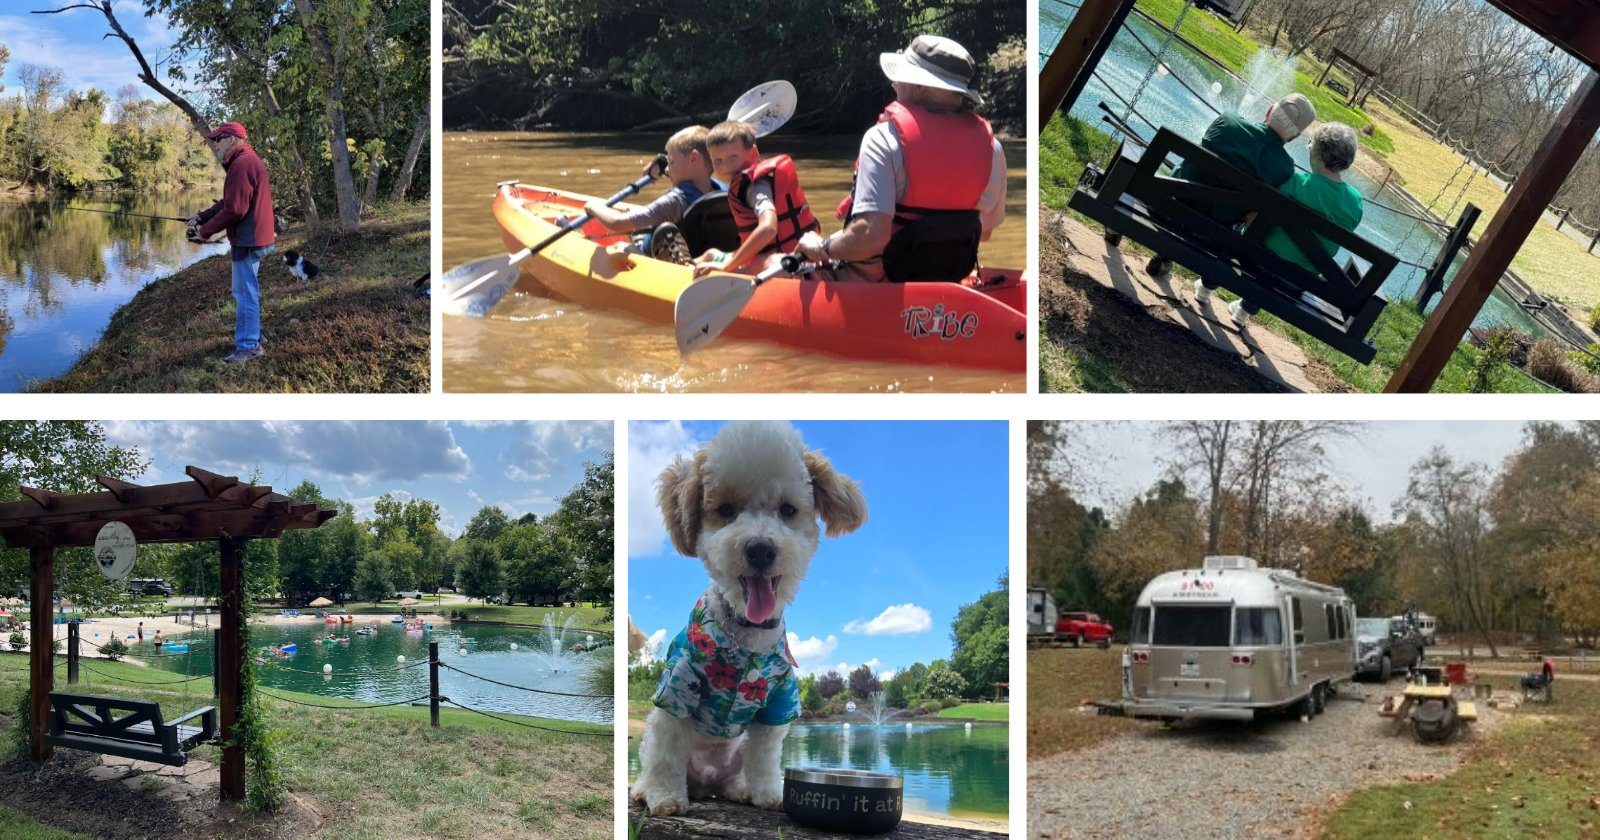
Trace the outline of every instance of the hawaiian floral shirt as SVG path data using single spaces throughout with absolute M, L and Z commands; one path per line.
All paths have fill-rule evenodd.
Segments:
M 746 653 L 725 637 L 704 604 L 704 595 L 693 609 L 688 626 L 675 637 L 666 655 L 666 665 L 651 702 L 675 717 L 692 717 L 699 732 L 715 737 L 733 738 L 743 734 L 752 722 L 775 727 L 799 718 L 799 690 L 785 635 L 780 647 L 764 652 Z

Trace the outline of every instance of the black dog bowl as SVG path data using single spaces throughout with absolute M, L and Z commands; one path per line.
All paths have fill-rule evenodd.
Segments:
M 902 809 L 903 778 L 894 774 L 855 770 L 830 770 L 819 768 L 788 768 L 785 775 L 784 812 L 794 821 L 825 830 L 861 833 L 882 833 L 892 829 L 901 821 Z

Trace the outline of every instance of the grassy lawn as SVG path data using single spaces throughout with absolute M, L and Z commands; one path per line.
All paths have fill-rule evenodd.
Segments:
M 985 721 L 1009 721 L 1009 704 L 1003 703 L 969 703 L 943 710 L 936 716 L 942 718 L 958 718 Z
M 606 620 L 607 607 L 585 604 L 576 608 L 564 607 L 536 607 L 521 605 L 493 605 L 477 603 L 473 604 L 448 604 L 438 607 L 437 611 L 444 615 L 450 611 L 466 611 L 470 620 L 495 621 L 519 624 L 542 625 L 546 613 L 555 615 L 558 621 L 564 621 L 566 616 L 576 613 L 578 617 L 573 626 L 607 630 L 614 629 L 614 622 Z M 366 609 L 359 609 L 352 603 L 350 613 L 392 613 L 399 608 L 395 606 L 371 608 L 366 604 L 358 605 Z
M 94 840 L 86 835 L 61 831 L 40 823 L 20 813 L 8 808 L 0 807 L 0 840 Z
M 1135 728 L 1135 721 L 1123 718 L 1101 717 L 1091 712 L 1080 711 L 1080 705 L 1087 700 L 1105 700 L 1120 697 L 1120 655 L 1116 650 L 1083 649 L 1045 649 L 1028 651 L 1028 690 L 1027 746 L 1029 759 L 1087 748 Z
M 1518 838 L 1593 838 L 1600 823 L 1600 755 L 1593 747 L 1600 735 L 1600 685 L 1584 682 L 1558 682 L 1554 703 L 1526 705 L 1510 713 L 1511 718 L 1494 736 L 1470 747 L 1464 767 L 1442 780 L 1374 788 L 1353 793 L 1325 817 L 1320 836 L 1326 840 L 1339 840 L 1376 837 L 1436 837 L 1511 840 Z
M 309 840 L 404 837 L 504 838 L 536 836 L 607 838 L 612 836 L 612 739 L 532 730 L 458 710 L 442 709 L 440 729 L 428 726 L 428 709 L 404 707 L 350 711 L 315 709 L 271 701 L 272 723 L 288 788 L 296 797 L 313 801 L 319 813 L 334 816 L 336 823 L 308 836 Z M 85 674 L 94 681 L 80 689 L 162 702 L 166 716 L 210 701 L 210 680 L 190 683 L 188 704 L 181 690 L 107 681 L 101 674 Z M 25 672 L 0 669 L 0 709 L 15 709 L 26 684 Z M 151 679 L 150 669 L 124 664 L 96 662 L 94 667 L 116 678 Z M 571 730 L 609 733 L 611 728 L 576 722 L 518 718 Z M 0 817 L 0 840 L 15 836 L 53 840 L 58 836 L 36 833 L 6 834 L 9 825 Z M 348 705 L 334 698 L 276 692 L 304 702 Z M 193 754 L 208 761 L 218 761 L 219 749 L 207 745 Z M 9 723 L 0 735 L 0 751 L 12 750 Z
M 70 370 L 58 377 L 33 383 L 32 390 L 47 392 L 426 392 L 430 386 L 430 299 L 417 296 L 410 283 L 429 270 L 430 206 L 426 203 L 388 205 L 365 219 L 357 237 L 334 240 L 319 263 L 324 275 L 317 282 L 296 283 L 276 254 L 268 257 L 261 266 L 262 328 L 267 342 L 264 356 L 239 366 L 221 361 L 231 352 L 236 310 L 231 290 L 231 265 L 226 256 L 212 257 L 147 286 L 115 313 L 101 338 Z M 278 240 L 278 253 L 292 249 L 321 254 L 329 236 L 295 230 Z

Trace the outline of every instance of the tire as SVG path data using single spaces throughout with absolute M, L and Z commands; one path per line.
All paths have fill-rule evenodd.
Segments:
M 1101 641 L 1098 645 L 1099 648 L 1103 650 L 1108 649 L 1111 645 L 1111 639 L 1108 637 Z
M 1293 710 L 1296 717 L 1303 718 L 1308 720 L 1316 716 L 1314 696 L 1316 692 L 1315 686 L 1311 691 L 1293 706 Z
M 1113 248 L 1118 247 L 1122 241 L 1123 237 L 1120 233 L 1108 232 L 1104 234 L 1104 240 L 1107 245 Z
M 1071 636 L 1071 643 L 1073 648 L 1080 648 L 1082 645 L 1083 638 L 1080 634 Z
M 1390 680 L 1392 676 L 1392 663 L 1389 655 L 1385 654 L 1382 658 L 1379 673 L 1379 682 L 1386 685 Z
M 1326 710 L 1327 700 L 1327 685 L 1324 683 L 1320 683 L 1313 688 L 1314 712 L 1315 715 L 1321 715 Z

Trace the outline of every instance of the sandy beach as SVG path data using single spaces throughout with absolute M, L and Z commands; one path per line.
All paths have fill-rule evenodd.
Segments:
M 208 616 L 203 609 L 194 618 L 194 627 L 186 614 L 179 624 L 170 616 L 154 618 L 124 617 L 85 618 L 79 627 L 85 656 L 99 656 L 94 649 L 114 638 L 121 638 L 130 648 L 128 656 L 136 659 L 140 653 L 153 653 L 156 633 L 160 633 L 163 641 L 178 641 L 193 635 L 207 635 L 218 626 L 220 617 L 214 609 Z M 252 621 L 259 625 L 271 626 L 297 624 L 326 624 L 326 620 L 313 614 L 290 617 L 274 614 L 258 613 Z M 382 624 L 388 625 L 396 614 L 355 615 L 354 626 L 366 626 L 375 620 Z M 55 638 L 66 639 L 67 625 L 53 625 Z M 442 616 L 427 615 L 424 620 L 433 623 L 448 623 Z M 4 634 L 0 634 L 0 650 L 11 650 Z M 141 624 L 144 632 L 143 643 L 137 638 Z

